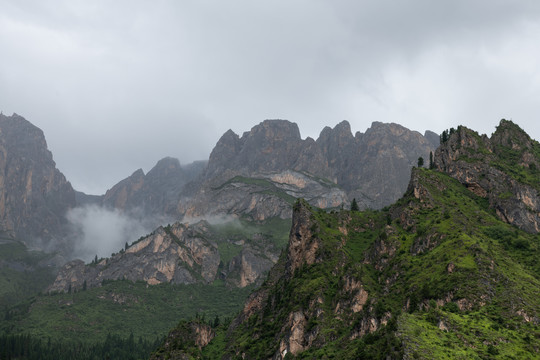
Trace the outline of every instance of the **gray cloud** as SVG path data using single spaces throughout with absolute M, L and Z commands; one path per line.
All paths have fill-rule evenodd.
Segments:
M 100 194 L 139 167 L 148 170 L 160 157 L 175 156 L 183 163 L 206 158 L 220 135 L 230 128 L 240 134 L 266 118 L 285 118 L 298 123 L 303 136 L 316 137 L 322 128 L 347 118 L 355 131 L 364 131 L 373 121 L 396 122 L 415 130 L 441 130 L 463 124 L 490 135 L 500 118 L 512 118 L 536 139 L 540 138 L 539 108 L 540 86 L 540 3 L 533 1 L 467 1 L 437 2 L 425 0 L 405 1 L 328 1 L 316 0 L 260 2 L 184 1 L 19 1 L 1 0 L 0 29 L 1 62 L 0 71 L 0 111 L 19 113 L 44 130 L 57 164 L 77 189 Z
M 157 226 L 155 222 L 146 221 L 143 223 L 138 217 L 118 211 L 117 209 L 109 209 L 93 205 L 89 206 L 79 207 L 70 210 L 66 216 L 75 233 L 75 238 L 71 239 L 74 247 L 72 257 L 76 258 L 80 258 L 88 262 L 93 259 L 96 254 L 99 258 L 106 257 L 124 248 L 126 242 L 130 244 L 139 238 L 149 233 Z

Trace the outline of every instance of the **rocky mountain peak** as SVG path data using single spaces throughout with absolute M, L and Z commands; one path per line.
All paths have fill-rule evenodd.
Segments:
M 210 155 L 208 165 L 205 171 L 205 177 L 210 178 L 217 175 L 218 173 L 227 169 L 227 165 L 239 152 L 241 148 L 241 142 L 239 136 L 230 129 L 223 134 L 216 144 Z
M 440 138 L 439 134 L 429 130 L 426 130 L 424 134 L 424 136 L 430 143 L 433 147 L 435 150 L 440 144 Z
M 540 144 L 531 138 L 518 126 L 507 120 L 502 120 L 496 132 L 489 138 L 485 135 L 481 135 L 465 127 L 461 126 L 456 130 L 451 129 L 447 138 L 435 152 L 434 164 L 437 169 L 446 173 L 455 178 L 477 195 L 488 199 L 491 207 L 495 209 L 499 217 L 504 221 L 517 226 L 525 231 L 535 233 L 540 232 L 540 189 L 537 169 L 540 160 L 536 154 L 540 154 Z
M 105 193 L 101 202 L 103 205 L 125 211 L 131 211 L 142 212 L 143 218 L 150 214 L 155 218 L 166 217 L 175 215 L 177 203 L 181 192 L 185 185 L 199 175 L 203 168 L 202 164 L 190 164 L 187 170 L 182 167 L 178 159 L 167 157 L 158 162 L 146 175 L 142 169 L 135 171 L 132 175 L 118 183 Z M 158 223 L 150 224 L 157 227 Z
M 169 157 L 165 157 L 157 162 L 155 166 L 151 169 L 148 175 L 153 172 L 163 174 L 165 174 L 169 172 L 176 172 L 181 170 L 181 168 L 180 161 L 176 158 Z
M 0 231 L 28 242 L 34 245 L 39 244 L 45 246 L 51 241 L 57 241 L 64 237 L 66 230 L 66 221 L 64 217 L 67 210 L 75 206 L 75 193 L 71 185 L 56 167 L 42 131 L 19 115 L 7 116 L 1 114 L 0 119 Z
M 344 120 L 336 125 L 333 129 L 329 127 L 325 127 L 321 132 L 318 139 L 317 138 L 317 143 L 322 147 L 324 152 L 328 153 L 329 152 L 344 151 L 354 140 L 349 122 Z
M 507 147 L 516 150 L 531 149 L 532 145 L 532 141 L 529 135 L 522 129 L 516 124 L 511 121 L 502 119 L 496 129 L 491 138 L 492 145 L 498 145 Z
M 255 126 L 250 131 L 243 134 L 242 138 L 260 140 L 273 142 L 290 141 L 297 141 L 301 139 L 300 132 L 297 124 L 287 120 L 276 119 L 266 120 Z

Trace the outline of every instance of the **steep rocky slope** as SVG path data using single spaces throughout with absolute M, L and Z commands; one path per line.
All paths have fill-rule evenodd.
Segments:
M 260 288 L 249 297 L 239 315 L 228 328 L 218 326 L 215 339 L 199 352 L 192 352 L 191 356 L 233 359 L 336 358 L 411 359 L 469 358 L 486 359 L 507 358 L 532 359 L 540 357 L 540 267 L 537 261 L 540 251 L 539 237 L 501 220 L 499 208 L 473 186 L 463 183 L 440 171 L 414 168 L 406 193 L 397 203 L 380 211 L 351 212 L 343 210 L 329 212 L 314 209 L 302 199 L 295 204 L 288 246 Z M 492 139 L 497 139 L 503 126 L 511 125 L 507 138 L 519 135 L 519 130 L 511 124 L 503 122 Z M 508 175 L 520 172 L 523 165 L 516 163 L 500 171 Z M 498 151 L 509 151 L 513 146 L 506 142 Z M 457 142 L 459 131 L 450 136 L 449 143 Z M 494 152 L 492 161 L 499 162 L 501 158 Z M 171 345 L 162 352 L 175 350 Z
M 156 229 L 153 233 L 140 239 L 109 258 L 97 259 L 89 265 L 80 260 L 74 260 L 64 265 L 60 270 L 53 284 L 48 288 L 49 292 L 77 290 L 99 286 L 105 281 L 118 280 L 143 281 L 150 285 L 163 284 L 193 284 L 197 283 L 210 284 L 216 281 L 225 281 L 228 285 L 242 288 L 261 281 L 261 279 L 275 263 L 284 244 L 290 220 L 274 219 L 265 223 L 253 223 L 237 219 L 221 223 L 211 224 L 206 221 L 200 221 L 194 224 L 177 223 Z
M 46 248 L 53 242 L 60 240 L 66 233 L 66 221 L 64 216 L 69 209 L 75 206 L 75 193 L 71 185 L 57 168 L 51 154 L 47 147 L 43 132 L 19 115 L 6 116 L 1 113 L 0 118 L 0 232 L 6 235 L 23 240 L 28 243 Z
M 168 157 L 160 160 L 146 175 L 141 168 L 136 171 L 129 177 L 121 181 L 106 192 L 102 199 L 102 205 L 130 212 L 139 212 L 143 216 L 151 214 L 167 217 L 176 216 L 176 206 L 181 192 L 187 183 L 197 178 L 207 163 L 203 161 L 181 166 L 178 159 Z
M 178 214 L 194 217 L 210 213 L 243 213 L 257 219 L 279 216 L 283 218 L 290 217 L 290 205 L 294 198 L 303 198 L 313 205 L 327 208 L 347 206 L 354 197 L 363 208 L 379 208 L 392 202 L 401 196 L 406 188 L 410 169 L 420 157 L 428 158 L 430 152 L 435 150 L 436 135 L 428 131 L 425 136 L 396 124 L 385 124 L 376 122 L 363 134 L 358 132 L 354 137 L 348 122 L 344 121 L 333 128 L 325 127 L 316 141 L 310 138 L 302 139 L 297 124 L 284 120 L 265 120 L 240 136 L 229 130 L 223 135 L 211 153 L 208 164 L 201 177 L 200 184 L 189 186 L 178 204 Z
M 218 186 L 211 186 L 212 183 L 216 182 L 216 178 L 205 184 L 189 200 L 180 202 L 178 206 L 179 213 L 188 219 L 208 216 L 239 215 L 247 216 L 254 221 L 262 221 L 275 217 L 283 219 L 290 219 L 292 214 L 291 206 L 297 198 L 304 198 L 312 204 L 324 208 L 333 208 L 342 206 L 349 203 L 346 192 L 330 181 L 316 177 L 310 174 L 289 170 L 285 170 L 280 172 L 255 174 L 247 176 L 237 175 L 223 182 Z
M 502 220 L 532 233 L 538 233 L 540 229 L 540 184 L 538 180 L 540 168 L 540 143 L 530 138 L 518 125 L 503 119 L 490 139 L 464 127 L 459 127 L 442 145 L 436 152 L 434 162 L 436 168 L 447 173 L 458 180 L 476 194 L 487 199 Z

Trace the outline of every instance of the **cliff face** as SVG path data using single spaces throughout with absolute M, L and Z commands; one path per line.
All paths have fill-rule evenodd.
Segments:
M 42 131 L 15 113 L 13 116 L 0 115 L 0 229 L 4 234 L 21 239 L 33 245 L 41 245 L 45 247 L 52 241 L 61 239 L 65 234 L 66 221 L 64 217 L 67 210 L 75 206 L 75 192 L 62 173 L 57 169 L 47 145 Z
M 426 137 L 395 124 L 373 123 L 365 134 L 358 133 L 353 137 L 348 121 L 343 121 L 334 128 L 325 127 L 316 141 L 310 138 L 302 140 L 297 125 L 285 120 L 266 120 L 245 133 L 240 137 L 230 130 L 223 135 L 211 153 L 207 167 L 200 178 L 198 186 L 191 186 L 190 191 L 185 191 L 178 204 L 178 213 L 187 216 L 199 216 L 210 213 L 244 213 L 257 220 L 275 216 L 286 218 L 291 216 L 290 206 L 294 198 L 303 198 L 313 205 L 325 208 L 347 206 L 354 197 L 363 208 L 380 208 L 393 202 L 405 191 L 410 169 L 420 156 L 428 158 L 430 151 L 434 151 L 433 136 Z
M 102 206 L 115 208 L 124 211 L 136 211 L 141 212 L 144 216 L 148 214 L 164 216 L 172 216 L 176 215 L 176 206 L 181 192 L 187 183 L 197 178 L 205 165 L 205 162 L 201 162 L 195 163 L 182 167 L 178 159 L 168 157 L 161 160 L 146 174 L 140 169 L 136 171 L 129 177 L 121 181 L 106 192 L 101 201 Z
M 464 127 L 460 127 L 454 132 L 448 138 L 435 153 L 434 162 L 436 168 L 447 173 L 458 180 L 477 195 L 487 199 L 502 220 L 531 233 L 538 233 L 540 229 L 540 208 L 539 185 L 540 145 L 537 141 L 533 140 L 521 129 L 510 121 L 502 120 L 491 138 L 484 135 L 480 136 L 475 132 Z
M 177 284 L 210 283 L 216 280 L 223 280 L 230 285 L 242 288 L 261 281 L 261 277 L 271 268 L 276 261 L 280 250 L 274 235 L 288 225 L 283 221 L 275 222 L 270 234 L 255 226 L 237 220 L 213 225 L 203 220 L 191 225 L 178 222 L 165 227 L 160 227 L 151 234 L 140 239 L 111 257 L 94 261 L 88 265 L 79 259 L 68 263 L 60 270 L 54 282 L 47 291 L 65 291 L 100 286 L 104 280 L 118 280 L 143 281 L 150 285 L 165 283 Z
M 302 139 L 297 124 L 284 120 L 265 120 L 240 136 L 229 130 L 219 140 L 210 155 L 208 163 L 201 162 L 182 168 L 177 160 L 168 158 L 162 160 L 146 175 L 140 169 L 110 189 L 100 200 L 103 205 L 126 211 L 135 211 L 165 218 L 197 218 L 210 215 L 241 214 L 258 221 L 274 217 L 291 218 L 290 206 L 296 198 L 304 198 L 312 205 L 325 208 L 348 206 L 354 197 L 362 208 L 380 208 L 395 201 L 406 188 L 409 171 L 420 156 L 427 159 L 430 152 L 435 150 L 438 136 L 428 131 L 425 136 L 396 124 L 373 123 L 365 134 L 358 133 L 353 137 L 349 123 L 345 120 L 333 128 L 325 127 L 316 141 L 310 138 Z M 92 201 L 96 200 L 79 195 L 80 201 Z
M 103 280 L 115 280 L 126 279 L 132 281 L 144 281 L 151 285 L 162 283 L 191 284 L 198 281 L 209 282 L 216 278 L 219 262 L 219 256 L 216 248 L 202 238 L 203 233 L 207 230 L 207 224 L 201 223 L 190 227 L 180 224 L 165 228 L 160 227 L 152 234 L 133 244 L 123 251 L 109 258 L 104 259 L 90 265 L 85 265 L 81 260 L 75 260 L 65 265 L 60 271 L 54 283 L 48 291 L 66 291 L 70 288 L 75 289 L 82 289 L 84 282 L 89 287 L 100 286 Z
M 284 120 L 266 120 L 243 134 L 241 138 L 230 130 L 223 135 L 214 148 L 210 156 L 208 166 L 205 172 L 205 179 L 219 178 L 221 180 L 231 177 L 232 174 L 237 175 L 249 176 L 254 174 L 280 172 L 288 170 L 305 171 L 315 174 L 329 175 L 330 173 L 316 152 L 309 151 L 309 143 L 307 147 L 300 136 L 297 124 Z M 309 154 L 310 157 L 304 156 Z
M 247 216 L 256 221 L 262 221 L 275 217 L 290 219 L 292 212 L 291 207 L 296 198 L 304 198 L 314 205 L 324 208 L 338 207 L 348 202 L 346 193 L 334 184 L 306 173 L 287 170 L 286 171 L 246 176 L 235 176 L 214 187 L 207 183 L 194 195 L 188 201 L 180 201 L 177 211 L 189 219 L 206 216 L 216 216 L 226 214 L 234 214 Z

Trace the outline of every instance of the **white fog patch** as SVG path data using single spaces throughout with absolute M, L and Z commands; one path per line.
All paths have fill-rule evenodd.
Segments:
M 72 227 L 74 232 L 74 257 L 83 259 L 88 262 L 92 260 L 96 255 L 100 258 L 103 257 L 108 257 L 113 253 L 117 252 L 124 248 L 126 242 L 130 244 L 138 238 L 147 234 L 153 230 L 152 226 L 146 226 L 139 220 L 115 209 L 109 209 L 93 205 L 81 207 L 75 208 L 69 211 L 66 216 Z

